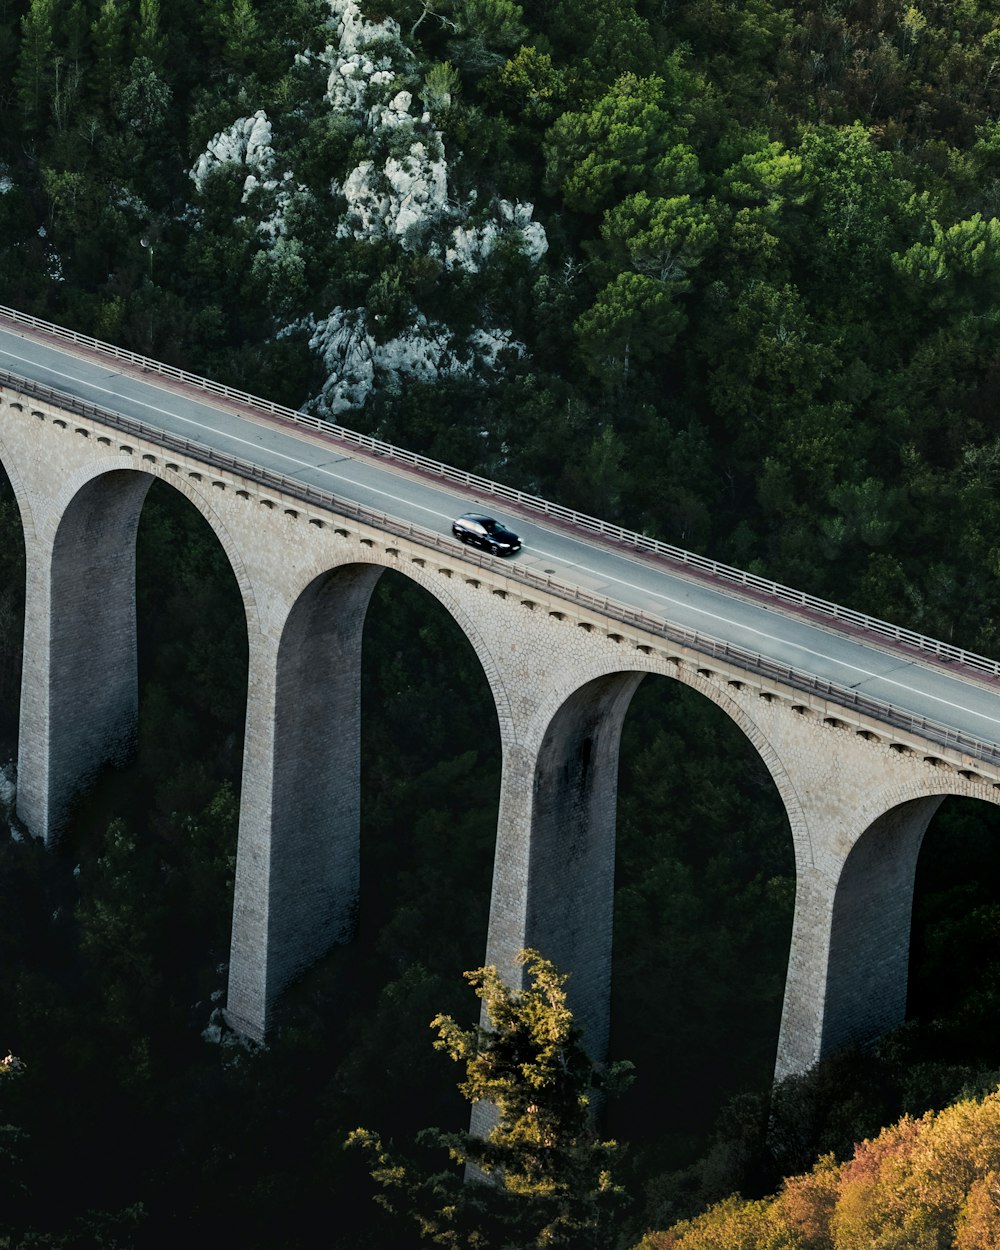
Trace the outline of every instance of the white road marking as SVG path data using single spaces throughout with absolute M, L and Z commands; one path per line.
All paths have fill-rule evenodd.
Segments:
M 1000 717 L 994 717 L 970 708 L 965 704 L 953 702 L 885 675 L 861 667 L 857 664 L 811 648 L 789 639 L 780 638 L 745 623 L 733 620 L 686 601 L 677 599 L 614 577 L 605 579 L 643 594 L 650 595 L 720 623 L 751 634 L 763 640 L 796 650 L 806 655 L 834 664 L 851 672 L 861 675 L 864 680 L 872 679 L 903 691 L 975 717 L 992 725 L 1000 726 Z M 586 572 L 594 572 L 561 557 L 543 552 L 534 545 L 531 550 L 567 566 Z M 907 660 L 907 667 L 913 667 L 912 662 Z
M 678 598 L 604 573 L 537 547 L 531 547 L 531 553 L 557 563 L 694 613 L 709 620 L 747 632 L 763 640 L 794 649 L 804 654 L 839 666 L 868 680 L 872 679 L 953 710 L 963 712 L 991 725 L 1000 726 L 1000 719 L 951 701 L 796 642 L 781 638 Z M 50 374 L 117 399 L 125 398 L 131 403 L 244 446 L 264 451 L 299 468 L 372 492 L 406 508 L 415 508 L 439 520 L 449 521 L 453 516 L 394 494 L 377 486 L 368 486 L 347 475 L 339 474 L 233 434 L 139 399 L 119 395 L 114 390 L 47 366 L 42 366 Z M 0 354 L 36 368 L 37 362 L 0 348 Z M 144 378 L 135 380 L 141 385 L 169 394 L 166 388 Z M 619 558 L 638 564 L 632 558 L 623 554 Z M 567 541 L 579 545 L 580 541 L 568 536 Z M 112 372 L 109 376 L 128 376 Z

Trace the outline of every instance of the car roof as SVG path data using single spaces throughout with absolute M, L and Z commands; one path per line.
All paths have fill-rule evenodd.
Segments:
M 466 513 L 461 515 L 458 519 L 461 520 L 483 523 L 494 519 L 483 514 Z

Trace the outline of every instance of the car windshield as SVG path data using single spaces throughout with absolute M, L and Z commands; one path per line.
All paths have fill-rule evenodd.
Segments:
M 484 521 L 484 526 L 488 532 L 494 535 L 505 535 L 509 533 L 503 525 L 493 520 Z

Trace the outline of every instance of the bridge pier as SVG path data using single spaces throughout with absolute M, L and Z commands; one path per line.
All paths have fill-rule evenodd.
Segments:
M 631 672 L 598 677 L 574 692 L 556 712 L 536 749 L 519 749 L 505 752 L 487 955 L 487 963 L 496 965 L 509 985 L 523 985 L 524 968 L 515 961 L 520 949 L 534 948 L 570 975 L 568 1000 L 588 1051 L 601 1061 L 606 1055 L 609 1027 L 618 759 L 622 725 L 630 701 L 644 673 Z
M 566 697 L 531 745 L 509 746 L 504 753 L 486 962 L 497 967 L 507 985 L 524 989 L 526 973 L 516 956 L 523 949 L 534 949 L 568 975 L 567 999 L 588 1054 L 599 1064 L 606 1059 L 610 1025 L 615 849 L 619 751 L 622 727 L 632 697 L 645 674 L 641 672 L 617 672 L 594 678 Z M 493 1126 L 495 1111 L 489 1104 L 477 1104 L 472 1111 L 471 1132 L 485 1137 Z M 553 681 L 536 672 L 529 677 L 530 688 L 543 698 Z
M 230 1025 L 260 1041 L 265 1036 L 277 998 L 286 986 L 336 944 L 352 939 L 356 927 L 360 876 L 360 705 L 361 639 L 367 605 L 382 569 L 378 566 L 351 565 L 316 578 L 297 599 L 276 636 L 260 635 L 251 642 L 249 688 L 227 1012 Z
M 905 1020 L 913 891 L 917 860 L 924 833 L 943 796 L 938 795 L 906 801 L 864 826 L 861 812 L 854 840 L 843 861 L 834 861 L 834 871 L 814 864 L 798 875 L 796 906 L 775 1075 L 777 1079 L 807 1070 L 820 1059 L 848 1045 L 867 1045 Z
M 122 764 L 135 747 L 138 711 L 135 588 L 135 544 L 139 514 L 152 479 L 144 474 L 119 469 L 92 479 L 72 497 L 63 513 L 51 512 L 42 531 L 26 532 L 26 604 L 18 769 L 17 814 L 32 834 L 51 846 L 60 838 L 73 801 L 105 764 Z

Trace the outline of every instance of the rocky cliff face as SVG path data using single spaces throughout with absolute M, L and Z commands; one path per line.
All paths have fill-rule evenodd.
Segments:
M 272 121 L 262 109 L 215 135 L 189 173 L 199 195 L 215 171 L 245 170 L 242 203 L 266 242 L 275 271 L 307 263 L 294 221 L 295 202 L 313 196 L 331 197 L 342 207 L 335 228 L 338 239 L 387 244 L 405 253 L 425 257 L 446 283 L 453 274 L 479 274 L 499 245 L 516 248 L 534 265 L 548 248 L 544 227 L 533 219 L 533 205 L 496 197 L 481 205 L 475 192 L 460 196 L 452 183 L 445 136 L 435 123 L 431 106 L 448 106 L 448 92 L 428 86 L 414 54 L 403 44 L 398 24 L 390 17 L 378 23 L 364 19 L 356 0 L 329 0 L 331 41 L 323 50 L 307 50 L 295 57 L 298 65 L 327 75 L 322 105 L 357 134 L 352 151 L 366 154 L 326 187 L 307 187 L 290 169 L 279 172 Z M 316 413 L 333 418 L 363 406 L 375 385 L 411 378 L 427 381 L 458 375 L 491 377 L 509 355 L 522 356 L 525 349 L 503 325 L 482 326 L 460 333 L 411 304 L 405 325 L 386 335 L 368 306 L 334 307 L 326 314 L 285 328 L 309 328 L 311 346 L 323 359 L 328 378 L 310 406 Z

